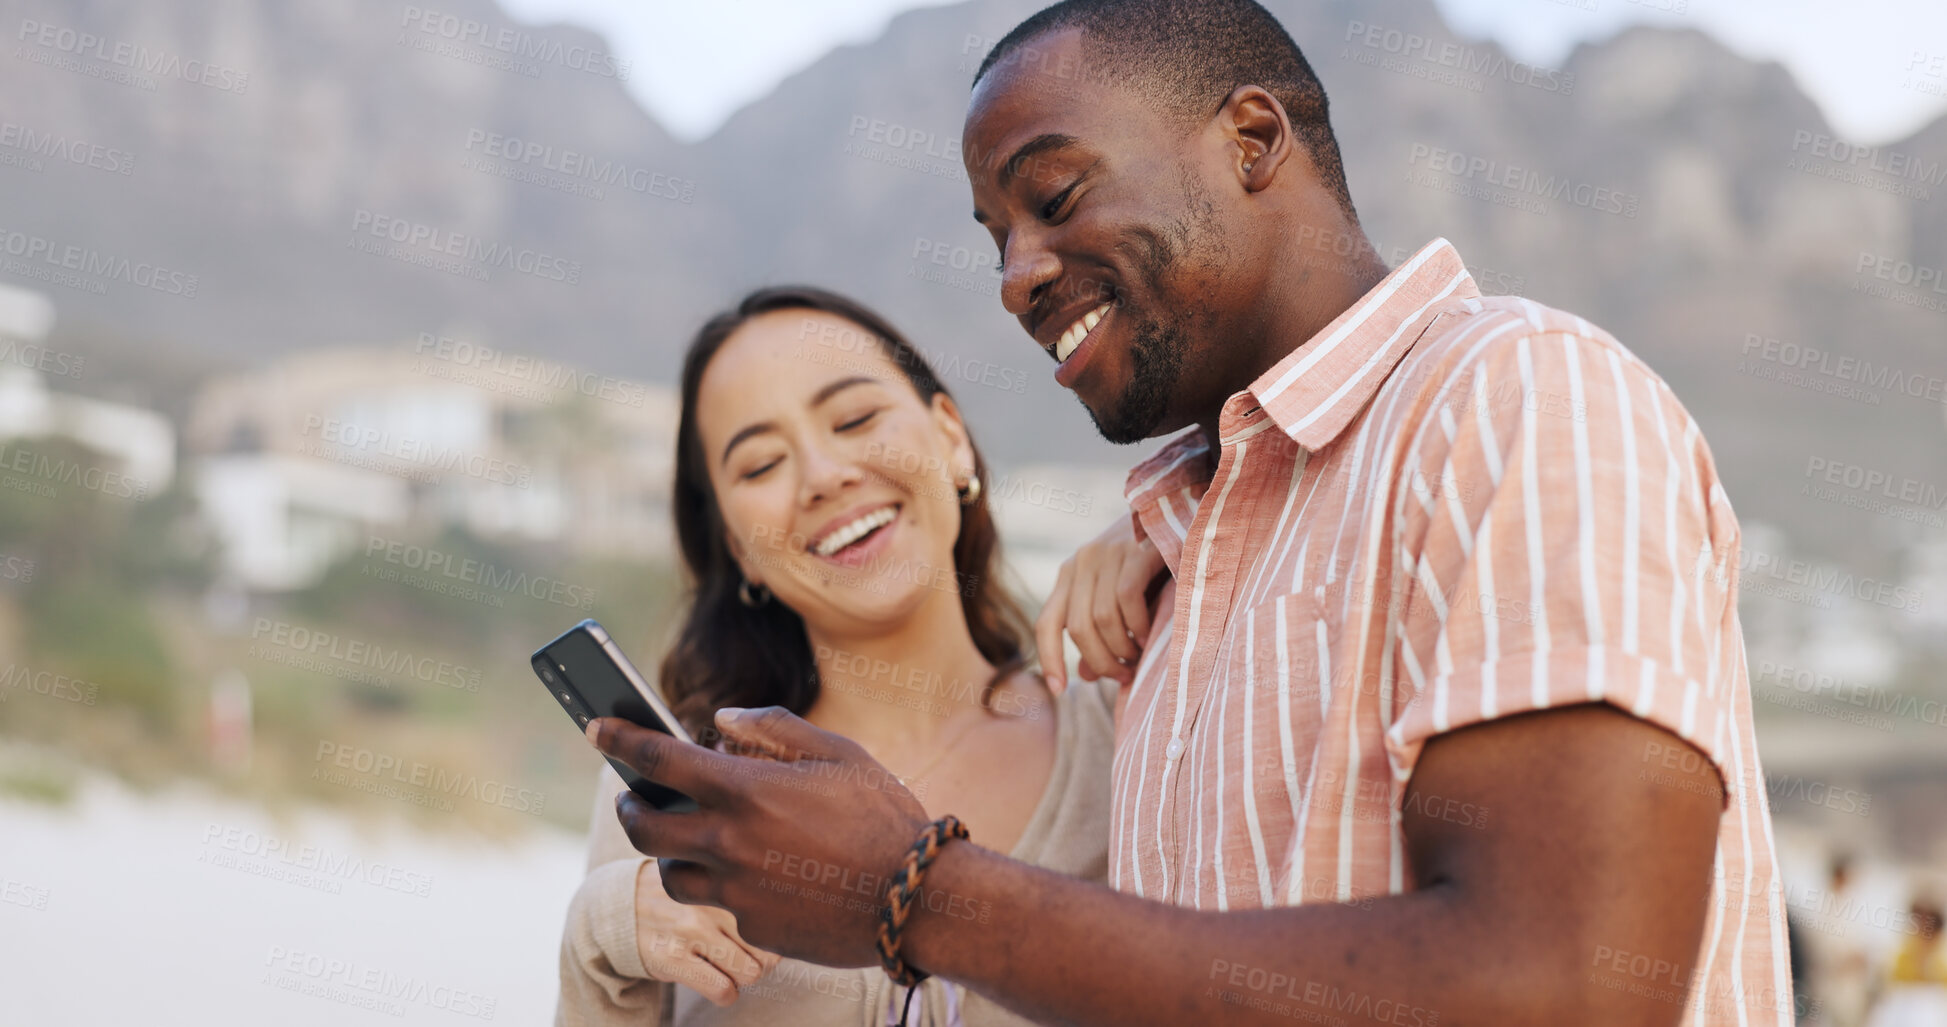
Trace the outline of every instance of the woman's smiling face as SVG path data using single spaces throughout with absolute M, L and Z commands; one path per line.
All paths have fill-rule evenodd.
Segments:
M 956 487 L 974 471 L 974 453 L 956 407 L 945 394 L 925 402 L 880 340 L 868 330 L 838 315 L 805 308 L 759 314 L 737 329 L 711 359 L 699 383 L 694 417 L 727 540 L 748 581 L 766 586 L 810 625 L 840 632 L 896 621 L 934 595 L 959 600 L 952 553 L 961 525 Z

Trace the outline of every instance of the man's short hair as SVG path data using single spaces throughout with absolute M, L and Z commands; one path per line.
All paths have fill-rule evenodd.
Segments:
M 1155 109 L 1185 130 L 1214 115 L 1232 90 L 1245 85 L 1260 85 L 1280 101 L 1327 187 L 1334 191 L 1348 216 L 1356 220 L 1339 149 L 1329 122 L 1327 93 L 1303 54 L 1275 16 L 1253 0 L 1062 0 L 1024 20 L 992 47 L 975 74 L 975 85 L 995 66 L 1005 62 L 1028 42 L 1050 32 L 1078 27 L 1083 31 L 1086 76 L 1135 90 Z

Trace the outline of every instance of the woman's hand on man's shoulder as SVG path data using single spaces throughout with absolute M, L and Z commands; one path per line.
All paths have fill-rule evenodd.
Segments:
M 1052 692 L 1060 693 L 1067 685 L 1062 633 L 1074 641 L 1080 656 L 1078 674 L 1084 681 L 1110 677 L 1125 686 L 1130 685 L 1152 622 L 1151 587 L 1165 571 L 1165 565 L 1153 542 L 1137 537 L 1131 518 L 1124 516 L 1062 563 L 1054 588 L 1034 623 L 1043 676 Z

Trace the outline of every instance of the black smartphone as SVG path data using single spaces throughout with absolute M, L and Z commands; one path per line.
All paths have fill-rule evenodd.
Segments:
M 582 730 L 593 717 L 618 717 L 688 742 L 693 741 L 654 687 L 644 679 L 598 622 L 587 618 L 532 654 L 532 666 L 543 684 Z M 676 811 L 696 809 L 695 801 L 682 793 L 650 781 L 619 760 L 605 757 L 629 788 L 659 810 Z

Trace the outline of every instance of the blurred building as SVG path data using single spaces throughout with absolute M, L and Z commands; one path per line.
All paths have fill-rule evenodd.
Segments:
M 404 348 L 346 347 L 295 353 L 261 369 L 214 379 L 196 396 L 185 429 L 185 450 L 197 460 L 196 487 L 205 515 L 225 545 L 225 570 L 246 588 L 275 591 L 307 587 L 375 530 L 420 537 L 455 525 L 484 538 L 561 544 L 578 553 L 646 557 L 668 551 L 668 492 L 678 402 L 668 389 L 592 374 L 547 361 L 437 339 Z
M 52 390 L 41 372 L 0 363 L 0 438 L 35 437 L 63 438 L 77 442 L 103 456 L 114 471 L 139 486 L 135 498 L 152 497 L 169 485 L 175 470 L 175 431 L 167 419 L 157 412 L 139 407 Z
M 54 322 L 54 306 L 45 294 L 0 283 L 0 438 L 60 438 L 78 443 L 103 457 L 107 465 L 98 469 L 122 476 L 136 498 L 152 497 L 167 487 L 174 476 L 176 435 L 171 423 L 158 412 L 140 407 L 50 389 L 48 377 L 78 377 L 84 368 L 81 356 L 49 348 L 43 343 Z

